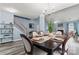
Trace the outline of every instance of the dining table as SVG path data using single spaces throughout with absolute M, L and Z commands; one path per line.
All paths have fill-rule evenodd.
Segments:
M 40 36 L 40 35 L 35 37 L 31 37 L 33 38 L 31 39 L 33 43 L 39 46 L 47 48 L 50 50 L 49 54 L 52 55 L 55 49 L 61 45 L 63 44 L 64 40 L 65 39 L 61 37 L 63 36 L 51 35 L 46 35 Z M 57 45 L 52 44 L 55 43 Z

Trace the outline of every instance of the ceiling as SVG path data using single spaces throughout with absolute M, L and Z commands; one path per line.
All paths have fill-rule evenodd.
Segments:
M 18 11 L 14 13 L 17 15 L 27 17 L 33 19 L 37 17 L 42 13 L 45 12 L 45 14 L 49 14 L 53 12 L 55 12 L 62 9 L 75 5 L 77 4 L 69 3 L 0 3 L 0 10 L 6 10 L 6 8 L 12 8 L 17 10 Z

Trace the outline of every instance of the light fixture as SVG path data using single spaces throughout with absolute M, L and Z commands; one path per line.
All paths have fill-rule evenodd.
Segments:
M 15 13 L 19 11 L 13 8 L 5 8 L 5 10 L 11 12 L 11 13 Z
M 61 21 L 54 21 L 54 23 L 59 23 Z

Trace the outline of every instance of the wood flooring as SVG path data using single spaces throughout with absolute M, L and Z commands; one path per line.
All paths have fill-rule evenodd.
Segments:
M 20 41 L 12 42 L 11 42 L 0 44 L 0 55 L 25 55 L 25 53 L 23 43 L 21 39 Z

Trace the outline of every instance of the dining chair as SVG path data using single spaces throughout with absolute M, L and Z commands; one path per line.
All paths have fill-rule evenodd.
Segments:
M 66 44 L 69 39 L 69 38 L 70 37 L 66 36 L 65 35 L 63 43 L 58 46 L 54 51 L 58 51 L 59 54 L 64 55 L 66 53 L 67 55 L 67 49 L 65 49 Z
M 40 34 L 42 36 L 44 36 L 44 32 L 41 31 Z
M 64 30 L 58 30 L 56 31 L 60 31 L 62 35 L 64 34 Z
M 26 36 L 24 34 L 20 34 L 20 35 L 22 39 L 23 40 L 25 53 L 27 53 L 29 55 L 44 55 L 49 54 L 47 52 L 34 46 L 30 39 Z
M 69 37 L 67 36 L 63 39 L 65 39 L 63 43 L 62 44 L 62 51 L 61 55 L 64 55 L 66 53 L 67 54 L 68 53 L 66 47 L 67 41 L 68 43 Z
M 74 39 L 73 40 L 74 36 L 74 32 L 72 31 L 68 33 L 66 38 L 63 43 L 62 48 L 62 56 L 66 51 L 67 55 L 69 53 L 68 49 L 70 48 L 69 45 L 70 45 L 70 41 L 73 41 Z M 68 43 L 69 43 L 69 44 L 68 45 Z
M 29 34 L 29 38 L 32 39 L 33 35 L 33 33 L 32 35 L 33 31 L 30 31 Z
M 32 32 L 33 37 L 39 36 L 40 35 L 36 32 Z
M 68 32 L 68 40 L 65 46 L 66 51 L 67 49 L 67 54 L 70 54 L 68 55 L 73 54 L 71 55 L 76 54 L 76 50 L 77 51 L 75 47 L 78 47 L 75 42 L 74 34 L 76 34 L 72 31 L 70 32 Z
M 54 34 L 57 35 L 59 36 L 64 34 L 63 31 L 64 30 L 56 30 L 58 31 Z

